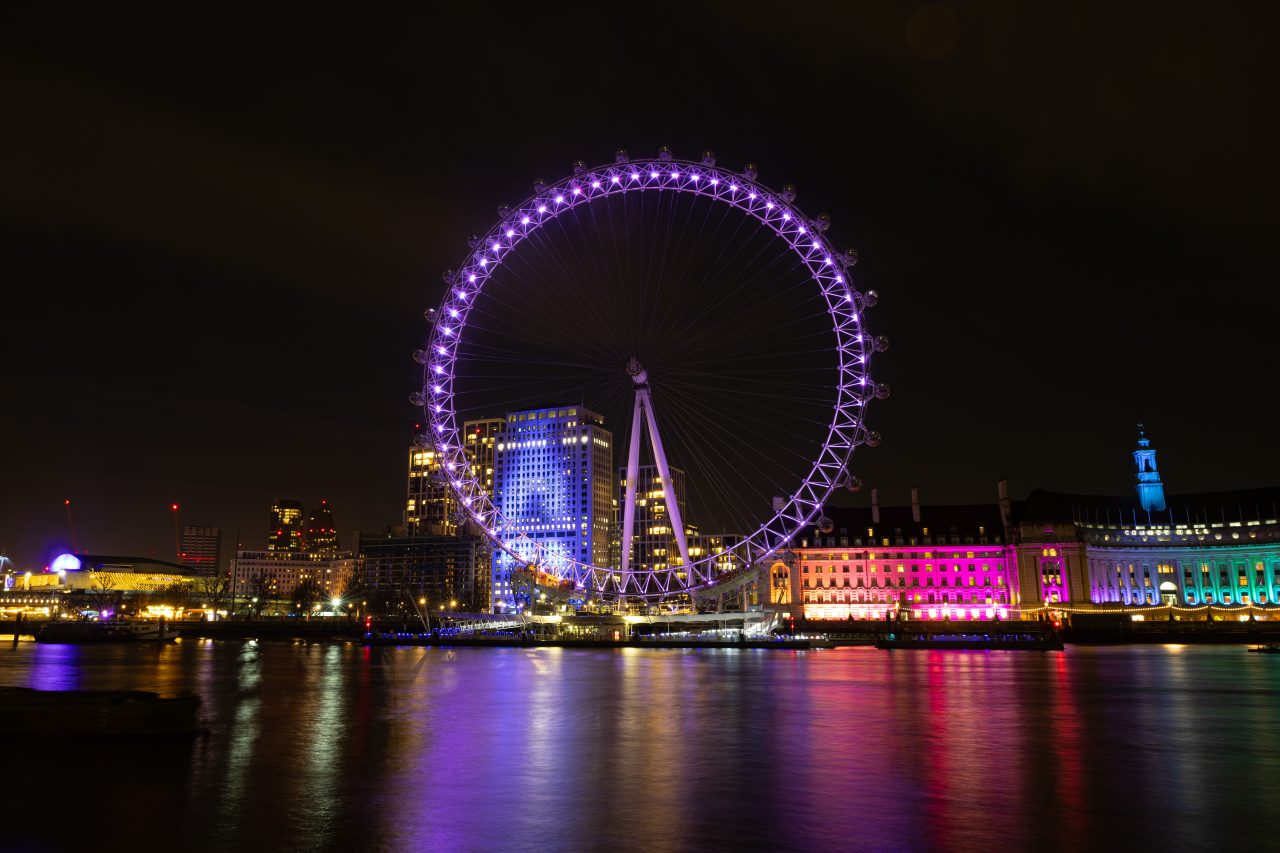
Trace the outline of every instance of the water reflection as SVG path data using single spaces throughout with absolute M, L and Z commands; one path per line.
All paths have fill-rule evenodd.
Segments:
M 1194 850 L 1252 845 L 1280 795 L 1280 661 L 1234 648 L 1074 648 L 1064 653 L 954 653 L 845 649 L 819 652 L 517 649 L 367 649 L 358 645 L 182 642 L 166 647 L 22 646 L 0 650 L 0 683 L 46 688 L 99 687 L 197 691 L 204 699 L 207 737 L 132 744 L 6 738 L 8 752 L 34 791 L 92 787 L 96 796 L 78 799 L 75 820 L 34 822 L 17 830 L 16 843 L 25 849 L 82 849 L 86 841 L 136 843 L 162 838 L 181 850 L 787 849 L 1088 849 L 1133 845 Z

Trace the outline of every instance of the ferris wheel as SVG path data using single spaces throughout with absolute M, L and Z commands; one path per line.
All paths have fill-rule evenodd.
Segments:
M 869 357 L 889 344 L 864 330 L 864 311 L 877 303 L 876 292 L 855 290 L 850 277 L 857 253 L 835 251 L 828 241 L 829 217 L 808 217 L 796 206 L 793 186 L 776 193 L 759 182 L 753 164 L 736 173 L 719 167 L 709 151 L 698 162 L 676 159 L 665 146 L 654 159 L 634 160 L 620 150 L 612 163 L 592 168 L 575 162 L 572 175 L 554 183 L 534 182 L 534 193 L 520 204 L 500 207 L 498 220 L 483 236 L 473 237 L 458 270 L 444 273 L 447 291 L 438 309 L 428 309 L 429 344 L 414 354 L 423 369 L 423 386 L 411 399 L 423 409 L 426 428 L 418 443 L 433 448 L 461 512 L 507 559 L 570 583 L 588 595 L 658 601 L 715 584 L 731 566 L 752 566 L 788 548 L 806 526 L 828 524 L 821 511 L 835 490 L 861 488 L 849 465 L 858 445 L 877 446 L 881 437 L 864 422 L 868 403 L 890 394 L 868 374 Z M 610 556 L 560 548 L 509 506 L 469 455 L 462 424 L 473 418 L 567 400 L 580 405 L 584 413 L 606 402 L 608 427 L 631 427 L 614 445 L 626 454 L 604 456 L 615 486 Z M 636 558 L 637 514 L 658 505 L 672 547 L 654 564 Z M 694 514 L 717 530 L 734 530 L 711 548 L 691 545 Z M 653 478 L 641 477 L 646 435 Z M 551 465 L 535 476 L 559 475 Z

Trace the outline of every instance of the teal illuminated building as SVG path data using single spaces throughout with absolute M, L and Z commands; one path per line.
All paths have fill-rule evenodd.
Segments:
M 1162 484 L 1156 462 L 1156 451 L 1150 447 L 1150 441 L 1146 437 L 1143 425 L 1139 423 L 1139 433 L 1138 448 L 1133 454 L 1137 471 L 1137 495 L 1141 508 L 1147 512 L 1160 512 L 1167 508 Z
M 1086 496 L 1034 490 L 1026 501 L 1013 504 L 1014 538 L 1028 555 L 1018 566 L 1025 608 L 1041 591 L 1037 586 L 1039 576 L 1049 574 L 1062 578 L 1061 601 L 1099 605 L 1173 605 L 1178 607 L 1275 605 L 1280 599 L 1280 487 L 1166 496 L 1151 442 L 1140 426 L 1138 448 L 1133 452 L 1137 478 L 1134 497 Z M 1051 559 L 1056 571 L 1044 572 L 1038 563 Z

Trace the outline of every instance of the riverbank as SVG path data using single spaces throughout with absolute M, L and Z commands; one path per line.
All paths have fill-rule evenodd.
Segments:
M 728 648 L 813 648 L 821 646 L 874 646 L 885 634 L 945 628 L 950 633 L 988 634 L 1029 622 L 860 622 L 811 620 L 797 623 L 791 634 L 779 635 L 779 639 L 748 638 L 744 643 L 734 634 L 720 640 L 705 633 L 636 633 L 630 638 L 607 635 L 522 637 L 515 632 L 475 636 L 436 634 L 426 641 L 420 624 L 395 621 L 375 622 L 373 632 L 376 644 L 480 646 L 553 645 L 575 647 Z M 1061 639 L 1068 644 L 1114 644 L 1258 645 L 1280 641 L 1280 622 L 1216 621 L 1140 621 L 1103 614 L 1077 614 L 1061 629 Z M 168 622 L 165 635 L 194 639 L 291 640 L 364 642 L 367 633 L 363 622 L 346 619 L 268 619 L 207 622 Z M 32 638 L 46 622 L 0 620 L 0 642 L 12 641 L 15 626 L 23 637 Z

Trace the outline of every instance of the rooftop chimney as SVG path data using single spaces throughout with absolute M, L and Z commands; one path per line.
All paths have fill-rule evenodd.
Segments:
M 873 524 L 879 524 L 880 520 L 878 500 L 878 488 L 871 488 L 871 516 Z
M 1012 525 L 1011 506 L 1008 493 L 1008 481 L 1003 479 L 998 482 L 998 504 L 1002 522 L 1007 534 L 1011 531 Z
M 911 498 L 912 516 L 913 522 L 918 523 L 921 521 L 921 516 L 919 500 L 919 492 L 918 488 L 914 487 L 911 490 Z

